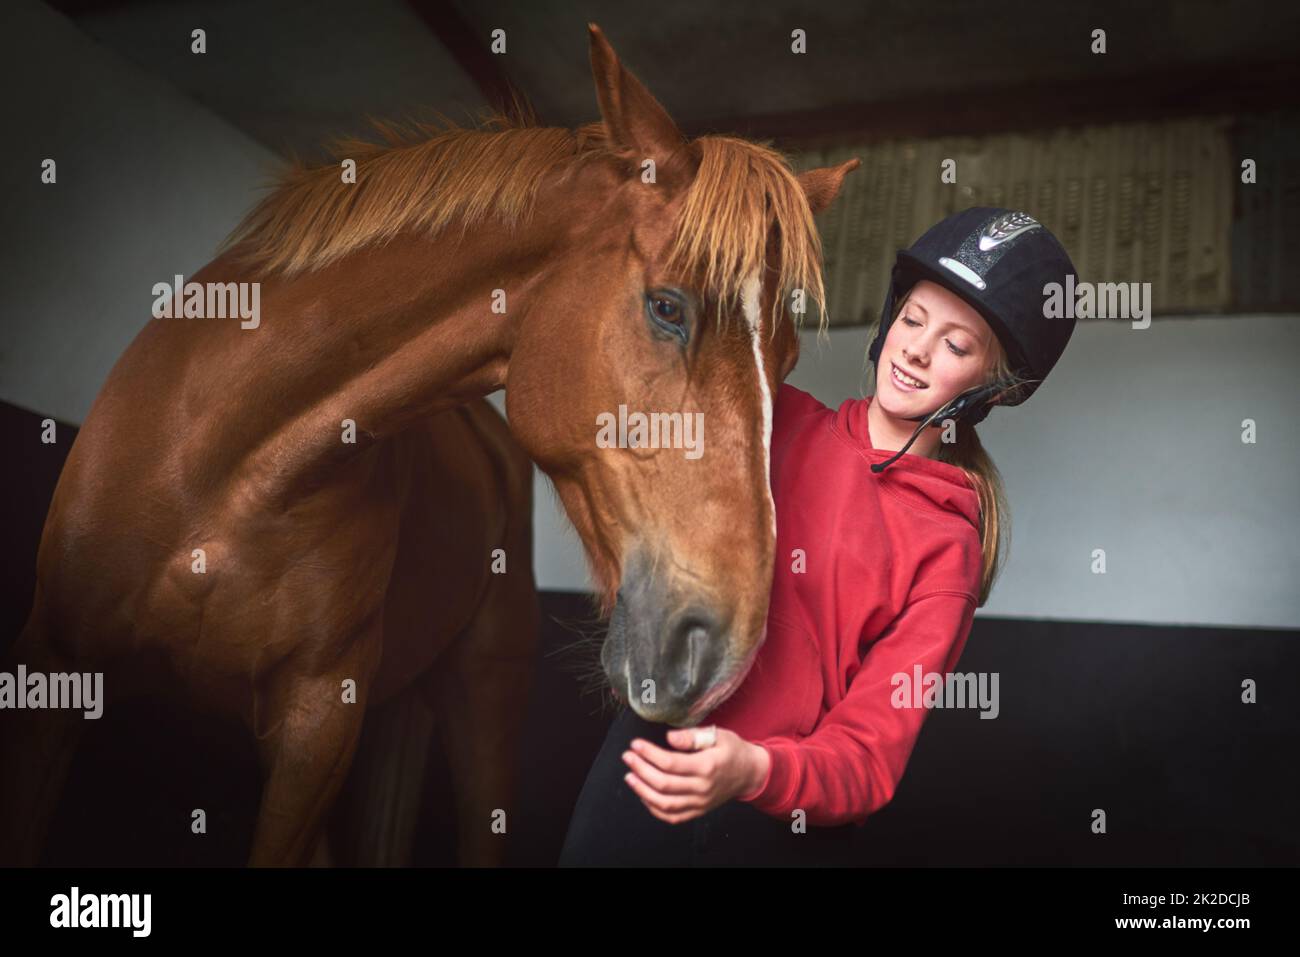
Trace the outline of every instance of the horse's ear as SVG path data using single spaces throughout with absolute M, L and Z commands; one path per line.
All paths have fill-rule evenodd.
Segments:
M 638 171 L 645 158 L 655 160 L 656 182 L 677 178 L 684 183 L 694 175 L 696 163 L 688 142 L 666 111 L 635 76 L 622 65 L 612 46 L 596 24 L 588 23 L 590 39 L 590 58 L 598 103 L 607 131 L 611 147 L 627 152 Z
M 805 191 L 813 213 L 817 214 L 829 207 L 839 192 L 845 175 L 861 166 L 859 158 L 853 158 L 837 166 L 813 169 L 798 174 L 798 178 Z

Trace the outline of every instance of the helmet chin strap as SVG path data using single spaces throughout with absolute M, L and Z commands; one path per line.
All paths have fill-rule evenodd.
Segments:
M 960 394 L 930 414 L 908 417 L 908 421 L 917 421 L 921 422 L 905 445 L 884 462 L 871 464 L 872 472 L 880 473 L 908 451 L 927 426 L 941 427 L 944 419 L 959 419 L 983 401 L 1006 389 L 1010 384 L 1000 379 L 988 384 L 974 387 Z

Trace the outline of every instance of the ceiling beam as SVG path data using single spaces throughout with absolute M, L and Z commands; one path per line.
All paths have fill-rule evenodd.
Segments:
M 772 140 L 785 149 L 806 149 L 845 143 L 862 143 L 890 139 L 997 133 L 1215 114 L 1261 113 L 1281 109 L 1300 109 L 1300 61 L 1214 65 L 1188 64 L 1173 70 L 1127 77 L 1035 83 L 1008 87 L 915 95 L 886 101 L 859 103 L 805 110 L 719 117 L 681 125 L 687 134 L 730 133 L 751 138 Z
M 525 104 L 529 110 L 533 109 L 531 102 L 510 79 L 501 65 L 502 58 L 492 54 L 488 48 L 488 37 L 479 34 L 464 17 L 454 3 L 449 0 L 407 0 L 409 7 L 415 12 L 479 90 L 484 99 L 495 111 L 510 113 L 516 100 Z

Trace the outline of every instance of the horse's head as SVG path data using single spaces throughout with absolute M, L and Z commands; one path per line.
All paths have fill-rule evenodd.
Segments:
M 773 572 L 776 525 L 769 476 L 773 399 L 799 355 L 794 315 L 822 299 L 820 246 L 812 215 L 829 204 L 856 162 L 795 175 L 778 154 L 758 144 L 719 136 L 686 141 L 664 109 L 623 65 L 598 29 L 591 26 L 591 60 L 603 122 L 580 131 L 604 142 L 591 161 L 574 170 L 565 254 L 529 293 L 526 318 L 519 323 L 505 386 L 512 430 L 552 480 L 583 542 L 612 622 L 600 657 L 610 685 L 645 718 L 682 725 L 695 724 L 740 685 L 763 639 Z

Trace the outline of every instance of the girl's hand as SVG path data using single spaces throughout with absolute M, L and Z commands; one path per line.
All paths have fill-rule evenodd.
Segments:
M 631 770 L 624 778 L 654 816 L 669 823 L 681 823 L 703 815 L 739 795 L 748 793 L 758 786 L 766 775 L 770 757 L 765 749 L 724 728 L 716 728 L 716 743 L 695 751 L 696 732 L 704 729 L 687 728 L 668 731 L 668 743 L 681 750 L 668 751 L 640 738 L 634 739 L 622 758 Z

